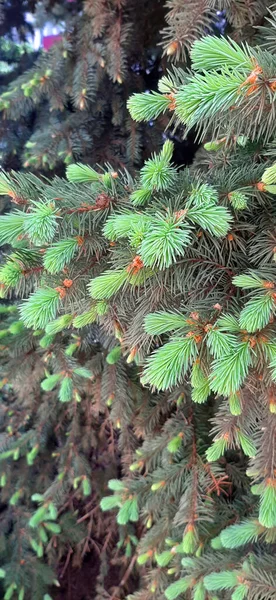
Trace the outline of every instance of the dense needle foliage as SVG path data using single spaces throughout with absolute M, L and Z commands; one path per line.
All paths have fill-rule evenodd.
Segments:
M 12 202 L 12 210 L 0 218 L 0 242 L 8 249 L 0 270 L 1 295 L 1 367 L 2 387 L 0 453 L 1 517 L 0 574 L 4 600 L 50 600 L 70 566 L 79 567 L 88 555 L 102 551 L 100 567 L 90 582 L 90 597 L 139 600 L 219 600 L 276 600 L 276 469 L 275 458 L 276 414 L 275 269 L 276 249 L 275 222 L 276 170 L 275 121 L 276 68 L 276 16 L 269 2 L 193 2 L 193 25 L 187 29 L 190 2 L 168 1 L 162 40 L 165 55 L 175 62 L 160 79 L 157 91 L 131 94 L 123 113 L 136 128 L 169 122 L 162 148 L 157 147 L 138 172 L 129 171 L 125 154 L 120 161 L 99 161 L 97 151 L 88 164 L 71 152 L 64 177 L 12 171 L 0 174 L 0 194 Z M 194 131 L 200 147 L 190 168 L 174 165 L 173 130 L 179 136 Z M 122 11 L 120 22 L 132 7 L 132 2 L 86 2 L 82 19 L 95 27 L 94 9 Z M 214 35 L 215 12 L 224 9 L 230 36 Z M 73 127 L 81 108 L 70 79 L 69 94 Z M 106 75 L 114 91 L 124 71 L 113 72 L 109 66 Z M 37 90 L 23 96 L 38 105 L 41 100 L 40 82 Z M 109 22 L 103 22 L 105 52 L 110 41 Z M 60 92 L 51 72 L 45 84 Z M 56 150 L 44 164 L 56 165 Z M 36 149 L 26 161 L 36 166 Z M 65 53 L 63 42 L 52 51 Z M 24 75 L 23 90 L 28 89 L 28 75 Z M 10 89 L 11 106 L 18 96 Z M 76 28 L 85 26 L 76 14 Z M 103 124 L 111 131 L 104 115 Z

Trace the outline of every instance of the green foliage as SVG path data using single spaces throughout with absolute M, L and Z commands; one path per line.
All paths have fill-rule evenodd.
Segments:
M 93 377 L 93 375 L 91 371 L 87 368 L 85 367 L 81 367 L 81 366 L 74 369 L 74 373 L 80 377 L 87 379 L 89 379 Z
M 231 597 L 232 599 L 233 600 L 242 600 L 247 597 L 249 587 L 245 584 L 242 584 L 237 586 Z
M 62 379 L 59 392 L 59 400 L 64 403 L 66 402 L 70 402 L 72 400 L 73 388 L 73 382 L 71 377 L 70 376 L 66 376 Z
M 166 590 L 165 593 L 167 600 L 175 600 L 179 595 L 184 593 L 185 592 L 189 589 L 189 580 L 186 578 L 181 578 L 174 582 L 169 585 Z
M 60 303 L 60 297 L 58 291 L 49 287 L 45 288 L 39 288 L 37 291 L 30 295 L 30 298 L 23 303 L 20 308 L 20 314 L 23 321 L 27 327 L 33 327 L 34 329 L 45 328 L 49 322 L 55 319 Z
M 63 315 L 60 317 L 51 322 L 46 325 L 46 333 L 49 335 L 54 335 L 58 333 L 68 327 L 72 324 L 72 316 L 69 314 L 65 315 Z
M 108 145 L 111 164 L 94 168 L 84 164 L 85 150 L 75 151 L 71 127 L 46 90 L 43 94 L 46 111 L 48 97 L 58 129 L 53 140 L 62 139 L 62 124 L 68 133 L 58 149 L 67 167 L 67 180 L 57 176 L 51 180 L 24 173 L 2 174 L 0 190 L 21 208 L 2 217 L 3 242 L 13 245 L 1 270 L 1 293 L 4 300 L 0 314 L 1 360 L 0 463 L 1 503 L 8 549 L 0 550 L 0 562 L 4 569 L 3 594 L 25 595 L 25 600 L 42 600 L 56 576 L 47 563 L 68 571 L 94 548 L 104 549 L 95 583 L 96 600 L 114 594 L 109 585 L 109 564 L 115 564 L 118 574 L 117 596 L 124 597 L 132 589 L 131 600 L 153 595 L 158 600 L 181 596 L 198 600 L 244 599 L 270 600 L 276 593 L 273 553 L 275 542 L 275 375 L 276 356 L 274 310 L 275 299 L 274 180 L 275 144 L 275 53 L 263 50 L 254 26 L 261 23 L 266 10 L 261 2 L 203 6 L 202 2 L 172 3 L 167 8 L 166 56 L 178 62 L 192 45 L 190 72 L 174 66 L 158 85 L 159 92 L 138 94 L 128 100 L 132 115 L 140 121 L 162 115 L 161 126 L 168 126 L 169 138 L 194 127 L 207 144 L 196 152 L 190 169 L 172 166 L 173 144 L 168 139 L 158 152 L 158 124 L 148 128 L 126 120 L 121 91 L 128 69 L 129 59 L 109 63 L 112 23 L 119 24 L 119 47 L 127 37 L 132 0 L 127 11 L 111 2 L 104 5 L 86 0 L 81 17 L 71 2 L 76 21 L 59 45 L 70 57 L 70 70 L 62 70 L 67 89 L 61 86 L 59 103 L 70 106 L 72 123 L 84 112 L 93 165 L 104 144 Z M 54 98 L 57 79 L 45 56 L 45 63 L 19 85 L 25 102 L 40 106 L 41 77 Z M 121 149 L 126 125 L 132 141 L 130 153 L 143 152 L 145 163 L 140 172 L 124 170 Z M 192 44 L 201 31 L 211 32 L 216 10 L 224 10 L 233 40 L 213 35 Z M 87 24 L 86 38 L 79 37 L 77 52 L 88 62 L 75 67 L 75 30 L 82 31 L 83 23 Z M 29 140 L 26 150 L 30 162 L 42 151 L 39 140 Z M 18 531 L 26 562 L 18 565 Z M 156 2 L 142 5 L 136 20 L 151 6 L 155 16 Z M 51 51 L 68 68 L 67 58 L 56 48 Z M 50 166 L 49 150 L 41 154 L 41 164 Z M 20 308 L 6 310 L 12 294 Z M 149 140 L 154 138 L 156 153 L 149 158 Z M 116 83 L 107 85 L 105 68 Z M 250 32 L 250 44 L 237 42 Z M 86 73 L 95 83 L 95 93 L 87 81 Z M 94 100 L 101 79 L 100 102 Z M 111 139 L 116 126 L 116 153 Z M 39 581 L 33 592 L 34 570 Z M 269 40 L 273 37 L 274 25 L 270 24 Z M 106 131 L 105 122 L 115 123 Z
M 106 358 L 107 363 L 111 365 L 116 363 L 120 358 L 122 353 L 121 348 L 120 346 L 117 346 L 111 350 L 108 354 Z
M 120 508 L 117 517 L 117 521 L 119 525 L 126 525 L 129 521 L 134 522 L 138 521 L 139 515 L 137 498 L 133 497 L 126 500 Z
M 204 585 L 208 591 L 213 590 L 221 590 L 230 589 L 236 586 L 238 582 L 237 576 L 235 572 L 231 571 L 220 571 L 222 572 L 209 574 L 204 579 Z
M 270 319 L 274 312 L 274 300 L 271 294 L 263 294 L 250 300 L 246 304 L 240 314 L 240 320 L 239 320 L 241 329 L 245 329 L 249 332 L 254 332 L 262 329 L 268 324 Z
M 149 201 L 151 197 L 151 190 L 145 189 L 138 189 L 133 192 L 130 197 L 132 202 L 135 206 L 143 205 Z
M 173 149 L 173 143 L 167 140 L 164 145 L 159 155 L 154 155 L 153 158 L 148 160 L 145 164 L 140 173 L 141 183 L 144 188 L 151 191 L 157 190 L 166 190 L 172 187 L 176 178 L 176 172 L 173 166 L 170 165 L 170 161 L 172 157 Z
M 128 277 L 127 271 L 123 270 L 118 271 L 110 271 L 103 274 L 91 281 L 89 285 L 89 291 L 92 297 L 97 300 L 108 299 L 113 295 L 119 291 L 126 281 Z
M 101 509 L 104 511 L 108 511 L 119 506 L 120 506 L 120 498 L 119 498 L 115 496 L 109 496 L 102 499 L 100 503 Z
M 200 404 L 205 403 L 208 398 L 211 392 L 208 378 L 207 377 L 203 377 L 201 381 L 201 382 L 196 385 L 193 385 L 193 387 L 191 395 L 192 400 L 197 403 Z
M 193 337 L 185 337 L 183 338 L 174 338 L 163 347 L 155 351 L 147 361 L 143 374 L 142 380 L 143 384 L 149 383 L 159 389 L 169 389 L 176 385 L 182 381 L 189 367 L 197 355 L 197 347 Z
M 233 348 L 232 352 L 223 356 L 219 359 L 216 359 L 213 364 L 212 374 L 210 383 L 211 389 L 223 395 L 227 396 L 239 390 L 245 379 L 248 373 L 249 368 L 251 364 L 251 357 L 248 342 L 241 342 Z
M 57 384 L 62 378 L 62 374 L 60 373 L 56 373 L 58 374 L 53 374 L 48 376 L 47 378 L 42 381 L 41 386 L 44 391 L 51 391 Z
M 212 446 L 209 447 L 206 453 L 206 455 L 208 462 L 212 462 L 218 460 L 224 453 L 227 448 L 227 439 L 223 438 L 218 439 L 213 442 Z
M 202 206 L 202 205 L 189 209 L 188 214 L 188 218 L 192 221 L 190 222 L 198 224 L 204 229 L 205 229 L 215 236 L 220 237 L 225 236 L 229 228 L 232 218 L 228 210 L 221 206 L 217 206 L 210 204 L 209 206 L 207 205 Z
M 67 179 L 71 182 L 75 183 L 96 182 L 98 181 L 100 176 L 95 170 L 90 167 L 86 165 L 80 164 L 74 164 L 67 166 L 66 171 Z
M 254 273 L 249 274 L 251 275 L 244 274 L 236 276 L 233 279 L 233 283 L 238 287 L 240 287 L 244 289 L 256 289 L 261 288 L 261 290 L 264 286 L 264 281 Z
M 219 199 L 218 194 L 216 189 L 210 185 L 206 184 L 199 184 L 195 185 L 189 195 L 189 199 L 188 201 L 189 205 L 199 206 L 208 204 L 209 205 L 213 205 L 217 204 Z
M 113 491 L 119 491 L 117 492 L 123 491 L 125 490 L 124 485 L 124 483 L 120 480 L 114 479 L 110 479 L 108 482 L 108 488 Z
M 17 261 L 13 260 L 11 255 L 11 257 L 6 263 L 0 270 L 0 281 L 8 287 L 15 287 L 19 281 L 22 275 L 22 270 L 20 266 Z
M 98 313 L 97 309 L 97 305 L 94 305 L 88 311 L 76 316 L 73 320 L 73 326 L 77 328 L 81 328 L 95 321 Z
M 252 542 L 257 541 L 260 534 L 260 527 L 259 523 L 253 520 L 248 520 L 238 524 L 233 525 L 227 528 L 221 532 L 220 537 L 222 543 L 225 548 L 236 548 L 245 544 Z
M 274 485 L 273 481 L 267 483 L 264 490 L 261 495 L 260 502 L 259 520 L 261 524 L 265 527 L 271 528 L 276 526 L 276 489 Z
M 237 430 L 237 437 L 243 451 L 245 455 L 251 457 L 255 457 L 257 452 L 256 448 L 253 442 L 248 435 L 244 434 L 241 430 Z
M 114 241 L 120 238 L 123 238 L 128 236 L 133 227 L 137 226 L 143 229 L 143 226 L 146 225 L 149 220 L 146 216 L 139 214 L 127 212 L 118 215 L 110 216 L 105 224 L 103 231 L 104 234 L 109 240 Z
M 274 164 L 267 168 L 264 172 L 262 176 L 262 182 L 264 182 L 266 184 L 274 184 L 276 181 L 276 163 L 274 163 Z
M 130 97 L 127 103 L 127 106 L 133 119 L 139 122 L 142 121 L 148 121 L 152 119 L 157 117 L 168 109 L 170 103 L 170 99 L 154 91 L 150 96 L 146 93 L 142 94 L 135 94 Z
M 246 44 L 239 46 L 234 40 L 223 38 L 218 38 L 211 36 L 206 36 L 206 37 L 195 42 L 191 50 L 192 68 L 197 71 L 209 71 L 226 65 L 234 68 L 236 67 L 240 68 L 241 67 L 252 70 L 253 64 L 249 49 Z
M 53 238 L 55 234 L 57 225 L 57 221 L 55 205 L 52 203 L 41 203 L 33 201 L 32 203 L 35 207 L 29 213 L 25 214 L 23 226 L 24 226 L 24 231 L 34 244 L 43 245 L 49 243 Z
M 165 551 L 160 554 L 156 554 L 155 557 L 157 563 L 160 568 L 167 566 L 172 559 L 172 555 L 171 551 Z
M 234 191 L 228 195 L 229 200 L 234 209 L 239 210 L 243 210 L 248 207 L 247 206 L 247 199 L 246 195 L 239 191 Z
M 46 334 L 40 339 L 39 343 L 41 347 L 42 348 L 44 349 L 49 347 L 52 343 L 54 340 L 55 335 Z
M 49 272 L 53 274 L 57 273 L 62 270 L 65 266 L 71 262 L 75 254 L 78 249 L 78 240 L 75 238 L 68 239 L 62 240 L 53 244 L 51 248 L 47 249 L 43 259 L 44 266 Z
M 177 435 L 171 439 L 167 446 L 167 448 L 170 453 L 174 453 L 178 451 L 182 443 L 182 441 L 181 436 Z
M 19 237 L 23 235 L 24 231 L 25 214 L 19 211 L 15 211 L 12 213 L 7 215 L 1 216 L 0 223 L 0 240 L 1 246 L 8 243 L 12 243 L 16 242 Z
M 176 261 L 177 256 L 184 254 L 184 249 L 190 242 L 190 231 L 186 224 L 182 223 L 172 215 L 167 217 L 160 218 L 153 221 L 151 229 L 147 233 L 141 244 L 141 254 L 143 261 L 146 266 L 153 267 L 157 266 L 159 269 L 163 269 L 167 268 Z
M 242 412 L 242 410 L 239 393 L 234 393 L 229 396 L 229 406 L 231 414 L 235 416 L 239 416 Z
M 196 531 L 194 527 L 190 527 L 186 533 L 184 533 L 183 540 L 182 544 L 183 552 L 187 554 L 191 554 L 194 553 L 197 547 L 198 543 L 198 539 Z

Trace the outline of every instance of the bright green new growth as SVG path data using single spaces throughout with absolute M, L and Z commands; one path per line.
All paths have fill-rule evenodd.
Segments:
M 0 245 L 8 244 L 8 243 L 12 244 L 17 241 L 18 238 L 23 235 L 24 231 L 25 214 L 19 211 L 15 211 L 12 213 L 7 215 L 1 216 L 0 225 Z
M 239 390 L 246 378 L 251 364 L 251 356 L 248 342 L 242 342 L 236 346 L 231 353 L 227 354 L 221 358 L 214 361 L 210 381 L 211 389 L 223 395 L 227 396 Z
M 97 305 L 93 305 L 90 310 L 81 314 L 77 316 L 73 319 L 73 323 L 74 327 L 79 328 L 81 328 L 95 321 L 98 313 L 97 310 Z
M 50 391 L 54 389 L 54 388 L 57 384 L 62 378 L 62 374 L 60 373 L 56 374 L 54 374 L 49 376 L 44 380 L 42 381 L 41 386 L 44 391 Z
M 122 352 L 120 346 L 117 346 L 109 352 L 106 358 L 107 363 L 110 364 L 115 364 L 121 357 Z
M 168 109 L 171 100 L 156 92 L 154 92 L 150 95 L 145 93 L 143 94 L 135 94 L 128 99 L 127 106 L 133 119 L 137 121 L 147 121 L 157 117 Z
M 113 495 L 111 496 L 103 497 L 100 503 L 101 509 L 104 511 L 108 511 L 118 507 L 119 505 L 120 507 L 121 500 L 120 502 L 120 497 L 115 496 L 117 495 Z
M 264 490 L 261 495 L 260 502 L 259 520 L 262 525 L 267 528 L 276 527 L 276 488 L 273 481 L 267 483 Z
M 42 328 L 43 329 L 47 326 L 49 322 L 55 319 L 61 300 L 58 291 L 49 287 L 47 288 L 38 288 L 37 291 L 30 295 L 29 299 L 24 301 L 20 308 L 21 317 L 26 326 L 36 329 Z
M 100 174 L 90 167 L 86 165 L 80 164 L 72 164 L 67 166 L 66 170 L 66 174 L 67 178 L 70 182 L 76 183 L 95 182 L 99 181 L 100 177 Z
M 187 327 L 187 320 L 183 315 L 179 314 L 179 315 L 172 312 L 157 312 L 148 314 L 145 319 L 145 330 L 148 334 L 153 335 L 159 335 L 171 331 L 181 329 Z
M 165 592 L 165 597 L 166 595 L 167 600 L 175 600 L 179 595 L 184 593 L 188 590 L 190 586 L 190 582 L 188 578 L 181 578 L 183 579 L 179 579 L 173 583 L 168 586 Z
M 238 441 L 245 455 L 250 457 L 253 458 L 256 456 L 257 451 L 255 446 L 253 442 L 249 436 L 245 434 L 240 430 L 237 430 L 237 435 Z
M 57 211 L 53 203 L 41 203 L 33 201 L 34 208 L 29 212 L 24 214 L 24 221 L 23 223 L 24 231 L 34 244 L 38 246 L 51 242 L 55 234 L 57 226 Z
M 183 381 L 185 375 L 190 365 L 196 357 L 198 352 L 196 343 L 192 337 L 179 337 L 173 339 L 162 347 L 154 352 L 147 360 L 142 379 L 143 384 L 149 384 L 161 390 L 169 389 Z
M 164 145 L 159 155 L 154 155 L 152 159 L 147 160 L 144 166 L 141 170 L 140 175 L 141 184 L 146 190 L 155 191 L 170 189 L 174 184 L 176 177 L 176 172 L 174 168 L 170 163 L 173 152 L 173 143 L 167 140 Z
M 226 449 L 227 449 L 228 445 L 227 439 L 223 437 L 214 441 L 213 443 L 208 449 L 206 453 L 206 457 L 208 461 L 209 462 L 213 462 L 220 459 L 223 454 L 224 454 Z
M 262 182 L 264 182 L 266 184 L 272 184 L 276 183 L 276 163 L 274 163 L 274 164 L 265 170 L 262 176 Z
M 189 206 L 193 205 L 197 206 L 206 205 L 216 205 L 219 200 L 218 194 L 216 189 L 210 185 L 206 184 L 196 184 L 193 188 L 189 195 L 187 205 Z
M 3 283 L 8 287 L 15 287 L 19 281 L 22 275 L 22 269 L 16 260 L 13 260 L 12 255 L 11 255 L 9 259 L 6 263 L 0 270 L 0 279 L 1 283 Z
M 92 297 L 97 300 L 109 299 L 116 293 L 117 293 L 128 279 L 128 274 L 124 269 L 119 271 L 110 271 L 105 273 L 101 275 L 97 278 L 91 281 L 88 287 L 90 293 Z
M 259 523 L 253 520 L 249 521 L 233 525 L 227 528 L 221 532 L 220 537 L 222 544 L 225 548 L 236 548 L 245 544 L 257 541 L 262 531 Z
M 64 403 L 70 402 L 72 400 L 73 388 L 73 382 L 71 377 L 67 376 L 65 376 L 62 380 L 60 387 L 59 394 L 59 400 Z
M 229 406 L 231 414 L 235 416 L 240 416 L 238 415 L 242 414 L 242 408 L 241 404 L 240 397 L 239 393 L 234 393 L 229 396 Z
M 254 332 L 262 329 L 268 324 L 270 319 L 273 315 L 275 311 L 275 303 L 272 295 L 268 294 L 263 294 L 250 300 L 245 306 L 241 312 L 239 321 L 241 329 L 245 329 L 249 332 Z
M 134 522 L 138 521 L 139 515 L 137 498 L 133 497 L 126 500 L 120 508 L 117 517 L 117 521 L 119 525 L 126 525 L 129 521 Z
M 232 571 L 222 571 L 219 573 L 213 573 L 209 575 L 204 578 L 204 585 L 208 591 L 219 590 L 223 590 L 230 589 L 236 586 L 238 582 L 237 574 Z
M 244 274 L 236 276 L 233 279 L 233 283 L 238 287 L 240 287 L 244 289 L 263 289 L 264 287 L 264 281 L 257 275 L 253 273 L 249 274 L 251 275 Z
M 215 236 L 220 237 L 225 236 L 229 229 L 232 217 L 227 209 L 221 206 L 216 206 L 210 203 L 210 205 L 194 207 L 189 209 L 187 217 L 192 221 L 190 222 L 200 225 L 204 229 L 205 229 Z
M 46 325 L 46 333 L 49 335 L 54 335 L 70 326 L 72 323 L 72 315 L 68 314 L 67 315 L 63 315 L 51 322 Z
M 245 68 L 250 71 L 253 67 L 252 57 L 250 55 L 250 51 L 247 45 L 238 45 L 233 39 L 228 38 L 208 36 L 200 40 L 197 40 L 193 45 L 191 51 L 192 68 L 197 71 L 207 71 L 219 68 L 225 66 L 240 68 Z
M 151 267 L 157 267 L 161 269 L 167 268 L 176 261 L 178 255 L 184 254 L 185 249 L 191 242 L 189 227 L 184 223 L 182 223 L 172 215 L 172 216 L 154 219 L 141 244 L 140 253 L 145 265 Z
M 109 240 L 114 241 L 119 240 L 117 239 L 128 237 L 131 233 L 132 230 L 139 227 L 143 232 L 147 226 L 150 222 L 150 218 L 139 213 L 127 212 L 117 215 L 109 216 L 103 229 L 103 233 Z
M 71 262 L 73 258 L 79 247 L 78 240 L 77 238 L 65 239 L 55 243 L 48 249 L 47 249 L 43 259 L 44 266 L 50 273 L 54 274 L 60 272 L 65 266 Z

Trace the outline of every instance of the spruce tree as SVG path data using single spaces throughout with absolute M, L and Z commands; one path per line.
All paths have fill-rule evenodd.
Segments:
M 116 165 L 90 166 L 78 162 L 67 167 L 66 178 L 48 178 L 13 172 L 0 174 L 0 191 L 17 206 L 0 220 L 0 241 L 12 248 L 1 269 L 2 313 L 1 337 L 3 388 L 3 443 L 0 456 L 6 547 L 0 573 L 6 598 L 49 600 L 45 585 L 59 583 L 53 570 L 60 563 L 66 571 L 72 553 L 78 563 L 96 541 L 104 550 L 96 591 L 99 598 L 105 597 L 104 572 L 116 553 L 120 574 L 112 597 L 125 597 L 132 574 L 141 574 L 133 600 L 192 598 L 196 600 L 238 599 L 265 600 L 276 598 L 274 558 L 276 517 L 274 446 L 275 442 L 275 268 L 274 201 L 276 189 L 274 122 L 276 74 L 275 41 L 275 15 L 273 11 L 249 42 L 236 43 L 238 23 L 232 27 L 232 38 L 207 35 L 191 44 L 189 72 L 173 66 L 160 80 L 158 92 L 131 95 L 128 104 L 131 117 L 141 123 L 167 113 L 171 124 L 188 132 L 195 129 L 201 146 L 191 168 L 177 168 L 173 162 L 173 142 L 167 139 L 135 176 Z M 267 7 L 256 1 L 254 15 L 261 19 Z
M 109 162 L 115 168 L 126 165 L 130 168 L 140 166 L 144 152 L 146 156 L 161 143 L 161 128 L 138 124 L 132 121 L 126 108 L 126 99 L 136 89 L 144 90 L 148 73 L 157 68 L 159 30 L 163 21 L 163 7 L 155 2 L 142 0 L 138 13 L 135 0 L 124 2 L 119 0 L 101 1 L 79 0 L 58 2 L 45 0 L 35 4 L 34 25 L 41 27 L 49 21 L 61 23 L 63 30 L 48 50 L 42 50 L 35 64 L 17 79 L 12 82 L 0 99 L 3 120 L 33 119 L 33 126 L 22 153 L 21 165 L 27 169 L 48 171 L 61 170 L 63 166 L 79 160 L 92 164 Z
M 27 3 L 14 0 L 7 3 L 0 3 L 0 93 L 1 99 L 0 103 L 1 111 L 5 108 L 9 95 L 8 90 L 8 86 L 23 73 L 31 67 L 37 57 L 37 53 L 28 42 L 28 35 L 32 35 L 32 28 L 26 21 L 26 17 Z M 3 112 L 0 121 L 0 135 L 1 139 L 0 156 L 0 160 L 1 168 L 11 169 L 12 168 L 20 168 L 21 164 L 20 157 L 25 144 L 32 132 L 32 118 L 26 119 L 21 116 L 16 122 L 8 118 L 3 118 Z

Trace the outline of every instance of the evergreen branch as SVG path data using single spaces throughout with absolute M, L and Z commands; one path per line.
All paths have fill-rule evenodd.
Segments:
M 233 218 L 230 213 L 227 209 L 221 206 L 217 206 L 213 205 L 207 206 L 197 206 L 189 209 L 186 217 L 192 221 L 192 223 L 196 223 L 214 235 L 219 237 L 221 236 L 225 236 L 228 231 Z
M 71 182 L 75 183 L 98 182 L 100 179 L 100 174 L 93 169 L 87 165 L 82 164 L 78 163 L 76 164 L 68 165 L 66 169 L 66 173 L 67 179 Z
M 210 377 L 210 385 L 212 390 L 222 395 L 227 396 L 239 390 L 247 375 L 252 361 L 248 342 L 243 342 L 236 345 L 231 352 L 215 360 L 212 365 L 212 373 Z
M 133 119 L 139 122 L 148 121 L 152 119 L 156 119 L 159 115 L 163 114 L 168 108 L 170 104 L 171 100 L 167 97 L 157 92 L 153 92 L 150 94 L 145 93 L 137 94 L 133 94 L 129 99 L 127 103 L 127 107 Z
M 14 211 L 14 212 L 0 217 L 0 245 L 8 244 L 8 243 L 12 244 L 17 241 L 18 238 L 24 234 L 24 229 L 25 213 L 18 211 Z
M 24 301 L 20 308 L 20 315 L 26 327 L 37 329 L 43 329 L 47 326 L 49 322 L 54 320 L 61 302 L 59 291 L 48 287 L 49 288 L 38 288 L 34 293 L 30 295 L 29 299 Z
M 182 382 L 189 367 L 197 356 L 198 351 L 196 343 L 192 337 L 187 337 L 183 338 L 175 338 L 156 351 L 147 359 L 145 368 L 143 372 L 142 382 L 144 385 L 149 384 L 159 389 L 170 389 L 174 386 Z
M 53 203 L 37 203 L 33 202 L 36 206 L 29 213 L 25 213 L 24 224 L 24 230 L 34 244 L 39 245 L 43 245 L 51 242 L 56 232 L 57 224 L 57 211 Z
M 81 244 L 83 243 L 82 239 L 80 243 L 79 238 L 70 238 L 58 241 L 54 243 L 51 247 L 47 249 L 43 259 L 44 266 L 50 273 L 54 274 L 60 272 L 65 266 L 71 262 Z
M 170 312 L 163 312 L 159 312 L 153 313 L 148 314 L 145 319 L 145 329 L 148 334 L 153 335 L 159 335 L 166 332 L 178 330 L 183 328 L 188 327 L 187 320 L 183 315 Z
M 250 73 L 253 69 L 254 63 L 251 49 L 245 44 L 240 46 L 233 40 L 229 38 L 207 36 L 200 40 L 196 40 L 191 49 L 192 68 L 197 71 L 207 71 L 224 67 L 243 69 L 247 69 Z
M 268 293 L 269 294 L 263 294 L 250 300 L 246 304 L 242 310 L 240 316 L 239 321 L 241 329 L 244 329 L 249 332 L 254 332 L 263 329 L 269 322 L 271 318 L 275 312 L 275 303 L 274 299 L 272 295 Z
M 153 267 L 157 266 L 160 269 L 167 268 L 176 261 L 178 255 L 182 255 L 186 247 L 191 243 L 190 228 L 186 223 L 182 223 L 173 216 L 154 219 L 150 227 L 146 232 L 140 248 L 140 253 L 143 261 L 146 266 Z
M 102 300 L 111 298 L 114 294 L 118 292 L 127 280 L 128 278 L 128 274 L 126 270 L 121 270 L 119 271 L 111 271 L 104 273 L 98 277 L 91 281 L 88 287 L 89 292 L 92 297 L 97 300 Z
M 239 90 L 245 79 L 245 74 L 237 71 L 234 72 L 225 68 L 220 73 L 212 72 L 208 72 L 205 74 L 196 74 L 190 78 L 186 86 L 179 89 L 176 95 L 176 107 L 175 111 L 181 122 L 185 124 L 190 129 L 205 120 L 211 121 L 219 113 L 225 113 L 239 100 Z

